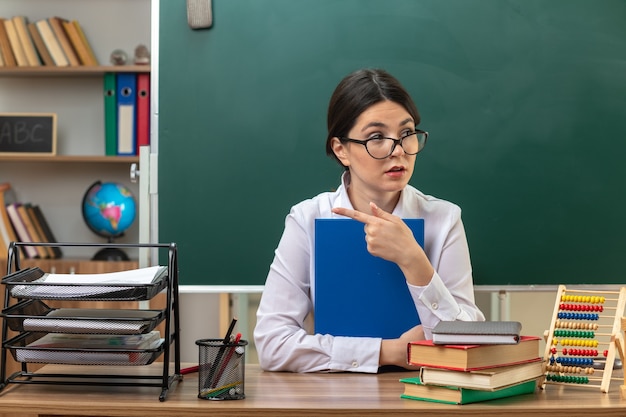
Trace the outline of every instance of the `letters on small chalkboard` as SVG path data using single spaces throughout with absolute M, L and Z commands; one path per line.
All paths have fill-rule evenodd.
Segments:
M 57 115 L 53 113 L 0 113 L 0 155 L 56 155 L 56 147 Z

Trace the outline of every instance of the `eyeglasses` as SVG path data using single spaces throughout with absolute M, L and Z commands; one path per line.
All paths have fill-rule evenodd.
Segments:
M 384 159 L 390 156 L 399 144 L 404 152 L 409 155 L 415 155 L 423 149 L 426 143 L 428 136 L 428 132 L 417 129 L 416 130 L 405 134 L 399 139 L 390 138 L 377 135 L 365 140 L 361 140 L 343 137 L 338 138 L 342 141 L 347 142 L 353 142 L 359 144 L 364 145 L 369 155 L 375 159 Z

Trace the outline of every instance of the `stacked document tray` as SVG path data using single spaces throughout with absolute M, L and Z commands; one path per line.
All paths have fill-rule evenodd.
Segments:
M 180 340 L 178 322 L 178 283 L 177 252 L 175 244 L 127 244 L 118 246 L 138 248 L 142 247 L 168 249 L 168 265 L 133 269 L 120 272 L 88 274 L 61 274 L 47 273 L 38 267 L 20 268 L 19 249 L 23 242 L 12 242 L 9 248 L 8 264 L 10 273 L 1 279 L 5 289 L 4 307 L 0 315 L 3 320 L 2 353 L 0 357 L 0 391 L 10 383 L 34 384 L 103 385 L 161 387 L 160 401 L 164 401 L 172 382 L 181 379 L 180 364 Z M 105 374 L 99 371 L 89 374 L 72 365 L 128 366 L 130 371 Z M 62 373 L 33 371 L 28 364 L 56 364 L 71 365 Z M 137 302 L 151 300 L 160 293 L 165 294 L 165 307 L 161 309 L 141 309 Z M 134 372 L 132 366 L 151 364 L 162 356 L 162 372 Z M 15 362 L 21 363 L 21 370 L 10 375 L 5 372 L 9 352 Z M 54 244 L 62 246 L 102 246 L 94 244 Z M 124 308 L 115 308 L 117 304 L 108 302 L 123 302 Z

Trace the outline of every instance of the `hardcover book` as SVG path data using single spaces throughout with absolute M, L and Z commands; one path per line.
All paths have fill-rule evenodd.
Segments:
M 16 204 L 17 212 L 23 224 L 27 231 L 30 238 L 30 242 L 36 242 L 40 243 L 45 241 L 39 234 L 37 229 L 32 221 L 27 209 L 26 203 L 17 205 Z M 37 253 L 39 258 L 43 259 L 48 257 L 48 252 L 44 246 L 33 246 Z
M 6 209 L 12 225 L 15 231 L 16 236 L 19 241 L 28 243 L 33 242 L 29 234 L 25 224 L 22 220 L 20 215 L 18 211 L 19 203 L 7 204 Z M 23 246 L 24 252 L 28 258 L 37 258 L 39 254 L 35 247 L 31 246 Z
M 16 61 L 18 67 L 24 67 L 29 65 L 26 55 L 19 38 L 18 33 L 13 20 L 8 18 L 4 20 L 5 29 Z
M 31 37 L 36 48 L 37 52 L 43 63 L 47 66 L 55 66 L 54 60 L 50 54 L 40 33 L 35 23 L 28 23 L 28 30 Z
M 423 385 L 418 378 L 405 378 L 400 380 L 404 385 L 405 390 L 401 398 L 416 400 L 436 402 L 451 404 L 465 404 L 485 401 L 533 393 L 537 384 L 536 380 L 532 380 L 513 385 L 497 390 L 490 391 L 480 390 L 476 390 L 451 386 L 445 386 Z
M 503 388 L 510 385 L 538 378 L 543 375 L 543 365 L 540 357 L 535 361 L 516 365 L 492 368 L 482 370 L 466 371 L 457 371 L 441 368 L 421 367 L 420 372 L 420 379 L 423 385 L 453 386 L 481 390 L 486 390 L 490 391 Z
M 81 39 L 83 44 L 86 46 L 90 59 L 91 65 L 99 65 L 98 59 L 95 55 L 94 51 L 83 30 L 82 27 L 77 20 L 72 20 L 71 24 L 72 23 L 75 27 L 77 32 Z
M 45 241 L 49 243 L 58 243 L 39 205 L 32 205 L 30 208 L 33 215 L 42 231 Z M 48 248 L 52 253 L 52 258 L 62 258 L 62 251 L 60 247 L 50 246 Z
M 432 336 L 434 344 L 515 344 L 519 342 L 522 326 L 520 322 L 514 321 L 441 321 L 432 329 Z
M 27 60 L 28 66 L 41 66 L 41 62 L 37 53 L 35 46 L 28 30 L 28 19 L 24 16 L 14 16 L 12 20 L 14 24 L 22 49 Z
M 11 192 L 11 185 L 8 182 L 0 183 L 0 239 L 4 244 L 0 244 L 0 248 L 2 248 L 4 255 L 9 248 L 10 243 L 17 240 L 13 227 L 6 208 L 9 203 L 7 196 L 7 194 Z
M 77 29 L 77 26 L 72 22 L 66 19 L 60 18 L 61 23 L 70 42 L 76 53 L 77 57 L 82 65 L 89 66 L 94 66 L 98 64 L 93 61 L 88 47 L 85 43 L 83 39 Z
M 63 26 L 63 19 L 55 16 L 48 19 L 51 28 L 62 49 L 64 54 L 68 61 L 70 66 L 79 66 L 80 62 L 77 55 L 65 30 Z
M 408 344 L 408 361 L 411 365 L 444 368 L 465 371 L 483 369 L 518 364 L 537 360 L 539 353 L 539 346 L 540 338 L 533 336 L 521 336 L 519 344 L 451 345 L 436 345 L 430 340 L 413 341 Z
M 0 50 L 4 59 L 4 63 L 6 67 L 17 67 L 17 62 L 12 49 L 11 45 L 5 25 L 5 18 L 0 18 Z
M 35 24 L 40 33 L 41 36 L 55 65 L 61 67 L 68 67 L 69 62 L 63 50 L 59 41 L 56 37 L 48 19 L 41 19 L 43 20 L 36 21 Z

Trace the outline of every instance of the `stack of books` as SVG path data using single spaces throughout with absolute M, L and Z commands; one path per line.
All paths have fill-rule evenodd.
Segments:
M 5 182 L 0 184 L 0 253 L 6 254 L 11 241 L 28 242 L 56 243 L 57 241 L 39 205 L 28 203 L 15 202 L 15 196 L 10 184 Z M 26 258 L 57 259 L 62 257 L 62 252 L 59 247 L 45 246 L 22 246 L 22 253 Z
M 51 66 L 63 67 L 74 66 L 98 66 L 98 61 L 78 20 L 70 20 L 56 16 L 30 23 L 26 16 L 14 16 L 10 18 L 0 18 L 0 66 L 11 67 L 28 67 Z
M 463 404 L 533 393 L 537 386 L 537 380 L 543 376 L 543 364 L 539 352 L 540 337 L 530 336 L 520 336 L 518 332 L 521 326 L 518 322 L 443 322 L 442 328 L 433 330 L 433 340 L 411 342 L 408 346 L 408 364 L 420 367 L 419 376 L 400 379 L 405 387 L 401 398 L 455 404 Z M 451 344 L 442 344 L 436 334 L 442 334 L 446 330 L 444 340 Z M 501 327 L 519 326 L 518 331 L 504 331 Z M 446 329 L 450 323 L 453 328 Z

